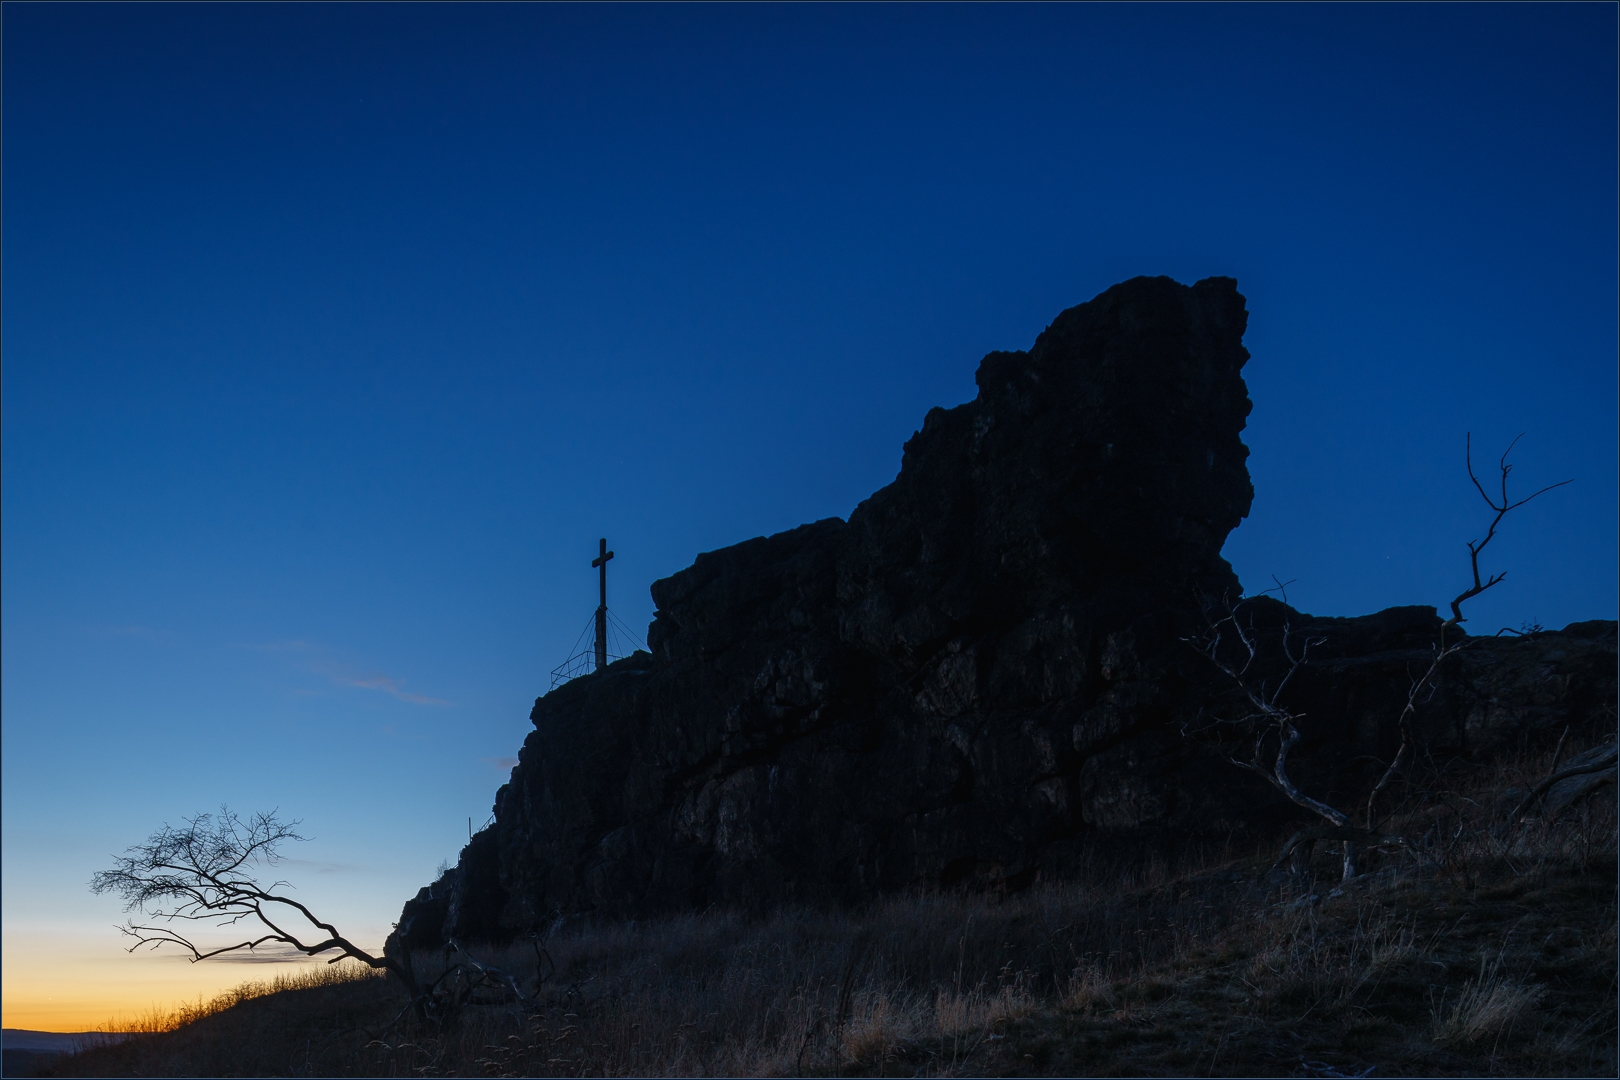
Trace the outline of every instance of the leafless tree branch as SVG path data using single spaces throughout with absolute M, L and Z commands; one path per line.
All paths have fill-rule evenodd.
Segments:
M 1465 460 L 1469 478 L 1486 503 L 1495 513 L 1482 540 L 1468 542 L 1472 579 L 1472 585 L 1452 600 L 1450 605 L 1452 616 L 1443 626 L 1448 628 L 1466 621 L 1461 610 L 1462 604 L 1505 580 L 1505 571 L 1482 578 L 1478 557 L 1495 536 L 1498 527 L 1507 513 L 1554 489 L 1573 483 L 1572 479 L 1549 485 L 1517 501 L 1510 500 L 1508 478 L 1514 466 L 1506 459 L 1523 435 L 1523 432 L 1511 442 L 1499 460 L 1500 484 L 1500 500 L 1493 499 L 1472 467 L 1471 456 L 1471 433 L 1467 434 L 1465 445 Z
M 1284 665 L 1282 675 L 1273 682 L 1253 672 L 1261 651 L 1253 622 L 1241 613 L 1252 597 L 1203 603 L 1209 631 L 1195 643 L 1241 694 L 1248 707 L 1241 717 L 1214 720 L 1199 730 L 1205 734 L 1222 727 L 1235 731 L 1239 742 L 1249 746 L 1246 758 L 1228 751 L 1225 756 L 1234 765 L 1263 777 L 1293 802 L 1317 815 L 1326 823 L 1299 831 L 1286 845 L 1282 860 L 1308 854 L 1313 844 L 1324 839 L 1342 843 L 1345 878 L 1355 877 L 1357 852 L 1361 845 L 1405 844 L 1404 838 L 1381 834 L 1378 799 L 1409 766 L 1417 753 L 1414 722 L 1419 705 L 1433 697 L 1445 661 L 1469 643 L 1446 644 L 1446 630 L 1465 621 L 1461 605 L 1504 580 L 1505 572 L 1482 577 L 1479 560 L 1507 514 L 1547 492 L 1572 482 L 1568 480 L 1546 486 L 1517 501 L 1510 496 L 1508 480 L 1513 467 L 1507 458 L 1522 436 L 1514 440 L 1499 458 L 1500 496 L 1493 498 L 1472 466 L 1470 433 L 1464 447 L 1469 479 L 1494 513 L 1483 539 L 1469 542 L 1471 585 L 1450 602 L 1452 617 L 1441 624 L 1438 642 L 1423 673 L 1409 680 L 1407 696 L 1397 720 L 1401 746 L 1366 797 L 1364 828 L 1355 827 L 1346 813 L 1301 791 L 1288 775 L 1288 755 L 1301 738 L 1297 722 L 1303 717 L 1288 708 L 1282 695 L 1300 669 L 1308 663 L 1311 649 L 1324 643 L 1323 638 L 1299 637 L 1285 618 L 1278 641 Z M 1554 772 L 1526 798 L 1518 813 L 1520 817 L 1560 780 L 1614 768 L 1612 751 L 1606 759 Z M 1274 587 L 1264 593 L 1277 593 L 1287 610 L 1286 584 L 1273 577 Z
M 407 968 L 360 948 L 300 902 L 276 891 L 290 887 L 284 880 L 261 885 L 254 872 L 284 860 L 278 849 L 285 842 L 306 840 L 296 830 L 297 822 L 282 822 L 274 811 L 244 818 L 222 806 L 218 816 L 203 814 L 185 820 L 184 827 L 164 826 L 117 858 L 112 869 L 96 873 L 89 884 L 93 893 L 119 895 L 127 912 L 137 912 L 119 930 L 134 940 L 127 951 L 177 946 L 196 962 L 272 943 L 282 944 L 311 957 L 334 951 L 330 964 L 347 957 L 396 974 L 416 998 L 419 994 L 415 979 Z M 201 924 L 231 928 L 247 919 L 269 932 L 217 947 L 204 947 L 186 927 Z M 307 932 L 286 922 L 285 916 L 299 918 L 325 936 L 306 941 Z
M 292 888 L 285 880 L 262 884 L 257 873 L 282 861 L 281 844 L 307 839 L 296 832 L 297 822 L 282 822 L 274 811 L 243 818 L 223 806 L 218 815 L 200 814 L 185 821 L 184 827 L 165 826 L 115 860 L 114 868 L 94 874 L 90 888 L 97 894 L 112 893 L 124 900 L 126 912 L 136 912 L 119 929 L 133 941 L 128 950 L 177 948 L 194 963 L 272 944 L 285 945 L 308 956 L 336 953 L 327 960 L 333 964 L 347 957 L 399 976 L 412 998 L 395 1022 L 411 1010 L 424 1019 L 446 1020 L 467 1003 L 489 1003 L 475 997 L 479 990 L 492 989 L 502 1001 L 510 996 L 527 1009 L 535 1004 L 511 974 L 478 961 L 456 940 L 450 946 L 462 956 L 427 986 L 420 986 L 407 957 L 400 960 L 368 953 L 283 890 Z M 197 937 L 197 926 L 233 927 L 245 923 L 263 931 L 223 945 L 206 944 Z M 535 939 L 536 957 L 549 959 L 539 938 Z
M 1466 646 L 1466 641 L 1451 646 L 1435 645 L 1432 661 L 1422 675 L 1410 681 L 1407 696 L 1397 723 L 1401 740 L 1398 752 L 1369 794 L 1365 814 L 1366 828 L 1376 831 L 1379 823 L 1375 815 L 1375 808 L 1378 797 L 1409 763 L 1415 752 L 1415 739 L 1413 724 L 1419 702 L 1425 694 L 1432 695 L 1437 677 L 1443 663 L 1446 659 Z
M 1285 620 L 1279 634 L 1282 656 L 1286 663 L 1282 674 L 1272 682 L 1262 674 L 1250 675 L 1260 651 L 1256 629 L 1244 609 L 1250 598 L 1204 605 L 1210 629 L 1202 644 L 1202 651 L 1248 703 L 1248 712 L 1233 720 L 1217 720 L 1208 728 L 1231 728 L 1249 749 L 1247 759 L 1228 751 L 1228 761 L 1265 779 L 1293 803 L 1318 815 L 1344 844 L 1344 876 L 1349 879 L 1357 874 L 1357 844 L 1346 833 L 1360 834 L 1346 813 L 1302 791 L 1288 773 L 1289 754 L 1302 737 L 1296 722 L 1303 717 L 1282 704 L 1283 694 L 1299 670 L 1309 662 L 1310 651 L 1324 643 L 1324 638 L 1295 634 L 1290 620 Z M 1329 837 L 1307 829 L 1289 842 L 1287 853 Z M 1286 584 L 1278 581 L 1271 591 L 1286 597 Z M 1238 649 L 1223 648 L 1223 643 L 1235 637 Z
M 1510 820 L 1516 823 L 1521 821 L 1556 785 L 1565 780 L 1580 776 L 1613 771 L 1617 766 L 1617 752 L 1614 744 L 1604 747 L 1600 746 L 1579 756 L 1562 769 L 1558 768 L 1556 751 L 1553 765 L 1544 779 L 1526 794 Z

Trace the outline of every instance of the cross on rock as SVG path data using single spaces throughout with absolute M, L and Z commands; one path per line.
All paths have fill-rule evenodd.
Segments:
M 591 562 L 591 567 L 600 569 L 600 602 L 596 614 L 595 659 L 596 670 L 601 671 L 607 664 L 607 562 L 614 557 L 614 552 L 608 550 L 605 538 L 599 540 L 599 556 Z

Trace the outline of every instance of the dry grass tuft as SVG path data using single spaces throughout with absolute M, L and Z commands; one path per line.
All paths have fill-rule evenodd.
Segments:
M 1507 977 L 1501 970 L 1501 955 L 1487 971 L 1487 957 L 1481 956 L 1478 978 L 1466 983 L 1456 1001 L 1448 1010 L 1436 1007 L 1433 1024 L 1435 1041 L 1458 1041 L 1473 1043 L 1488 1038 L 1499 1038 L 1518 1020 L 1525 1016 L 1546 994 L 1547 988 Z

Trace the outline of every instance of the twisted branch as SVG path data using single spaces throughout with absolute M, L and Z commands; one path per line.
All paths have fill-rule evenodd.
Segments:
M 1505 571 L 1482 579 L 1478 557 L 1494 537 L 1499 524 L 1508 512 L 1526 504 L 1540 495 L 1573 482 L 1572 479 L 1549 485 L 1520 500 L 1511 502 L 1508 491 L 1508 478 L 1514 466 L 1507 461 L 1508 454 L 1523 436 L 1523 432 L 1512 441 L 1499 460 L 1501 493 L 1499 502 L 1492 498 L 1472 468 L 1471 457 L 1471 433 L 1467 433 L 1465 457 L 1469 478 L 1486 503 L 1495 512 L 1483 540 L 1468 541 L 1472 578 L 1472 585 L 1451 601 L 1452 617 L 1443 624 L 1443 630 L 1466 621 L 1461 610 L 1461 604 L 1500 583 L 1507 576 Z
M 374 956 L 342 935 L 334 925 L 317 917 L 306 905 L 275 891 L 291 887 L 284 880 L 262 885 L 252 871 L 284 860 L 277 847 L 288 841 L 304 841 L 293 822 L 281 822 L 274 811 L 256 814 L 246 820 L 222 806 L 218 817 L 204 813 L 186 820 L 183 829 L 166 825 L 116 859 L 113 869 L 96 873 L 89 884 L 94 894 L 114 893 L 124 900 L 125 912 L 139 912 L 118 929 L 133 940 L 127 951 L 175 946 L 189 953 L 192 963 L 271 943 L 283 944 L 308 956 L 337 951 L 328 964 L 348 957 L 397 975 L 416 998 L 420 991 L 410 970 L 387 958 Z M 216 948 L 206 948 L 177 927 L 201 923 L 221 927 L 235 926 L 245 920 L 255 921 L 268 932 Z M 283 909 L 324 933 L 324 939 L 305 942 L 300 931 L 283 925 Z

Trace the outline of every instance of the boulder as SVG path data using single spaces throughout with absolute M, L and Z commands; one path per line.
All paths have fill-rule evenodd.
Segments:
M 631 918 L 722 905 L 755 910 L 786 902 L 851 903 L 910 886 L 1015 888 L 1067 869 L 1091 842 L 1131 846 L 1276 828 L 1299 812 L 1268 786 L 1206 751 L 1182 730 L 1231 691 L 1191 642 L 1207 629 L 1206 605 L 1242 591 L 1220 548 L 1253 499 L 1241 434 L 1251 407 L 1244 382 L 1246 307 L 1231 278 L 1210 278 L 1188 287 L 1163 277 L 1131 279 L 1058 316 L 1027 352 L 993 352 L 980 363 L 974 401 L 930 412 L 906 446 L 898 477 L 851 513 L 698 556 L 690 567 L 651 586 L 657 609 L 645 651 L 559 687 L 537 701 L 518 764 L 496 797 L 494 822 L 467 846 L 458 866 L 407 904 L 389 950 L 424 947 L 444 938 L 499 939 L 579 913 Z M 1308 726 L 1295 777 L 1318 793 L 1353 789 L 1377 755 L 1392 756 L 1411 666 L 1432 650 L 1441 623 L 1432 608 L 1400 608 L 1357 619 L 1312 619 L 1271 600 L 1255 608 L 1274 642 L 1283 620 L 1326 639 L 1297 685 Z M 1614 623 L 1515 640 L 1482 639 L 1453 657 L 1419 719 L 1424 738 L 1446 753 L 1523 738 L 1529 733 L 1614 713 Z

